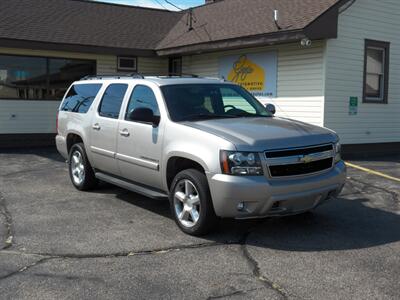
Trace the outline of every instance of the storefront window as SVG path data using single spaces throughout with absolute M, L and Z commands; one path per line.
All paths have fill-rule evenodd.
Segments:
M 5 55 L 0 55 L 0 99 L 46 100 L 60 100 L 71 83 L 87 75 L 94 75 L 96 71 L 96 62 L 87 60 L 64 59 L 54 58 L 32 57 Z

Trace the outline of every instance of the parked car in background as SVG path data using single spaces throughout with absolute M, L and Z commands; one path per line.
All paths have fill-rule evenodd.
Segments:
M 184 232 L 194 235 L 203 234 L 214 228 L 218 218 L 254 218 L 297 214 L 309 211 L 339 194 L 345 182 L 346 168 L 340 156 L 340 146 L 338 137 L 333 131 L 297 121 L 275 117 L 273 106 L 265 107 L 247 91 L 238 85 L 216 79 L 169 77 L 89 77 L 72 84 L 61 103 L 58 115 L 58 131 L 56 142 L 58 150 L 67 160 L 72 184 L 79 190 L 93 189 L 99 179 L 153 198 L 169 198 L 172 213 L 177 224 Z

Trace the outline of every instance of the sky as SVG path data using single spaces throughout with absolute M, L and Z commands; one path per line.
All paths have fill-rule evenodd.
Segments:
M 141 6 L 145 7 L 158 8 L 172 10 L 178 10 L 173 6 L 169 4 L 164 0 L 93 0 L 95 1 L 112 3 L 130 5 Z M 169 2 L 171 2 L 177 6 L 183 9 L 204 4 L 205 0 L 169 0 Z

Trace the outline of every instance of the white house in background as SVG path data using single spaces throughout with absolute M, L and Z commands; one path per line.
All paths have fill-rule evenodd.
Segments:
M 72 81 L 89 74 L 125 74 L 131 72 L 146 74 L 194 74 L 202 76 L 221 77 L 238 82 L 248 89 L 264 103 L 270 102 L 276 105 L 279 116 L 289 117 L 333 129 L 339 133 L 345 153 L 378 153 L 400 152 L 400 39 L 398 32 L 400 25 L 400 5 L 392 0 L 228 0 L 214 1 L 191 10 L 176 12 L 79 0 L 14 0 L 0 2 L 0 147 L 53 143 L 56 111 L 63 93 Z

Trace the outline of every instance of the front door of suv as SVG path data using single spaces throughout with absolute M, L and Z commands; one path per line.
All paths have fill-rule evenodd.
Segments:
M 96 111 L 93 117 L 90 130 L 91 134 L 91 140 L 90 149 L 94 167 L 102 171 L 116 175 L 120 175 L 117 163 L 115 157 L 116 153 L 118 130 L 118 119 L 120 112 L 122 103 L 128 88 L 128 84 L 110 84 L 106 89 L 100 101 Z
M 124 116 L 120 118 L 117 147 L 117 160 L 121 172 L 121 176 L 132 181 L 156 188 L 161 188 L 162 184 L 162 179 L 159 171 L 161 158 L 164 123 L 162 118 L 157 127 L 150 123 L 130 121 L 128 117 L 129 113 L 138 108 L 150 108 L 155 116 L 160 116 L 159 106 L 155 94 L 150 86 L 139 84 L 134 87 L 129 100 L 124 111 Z

